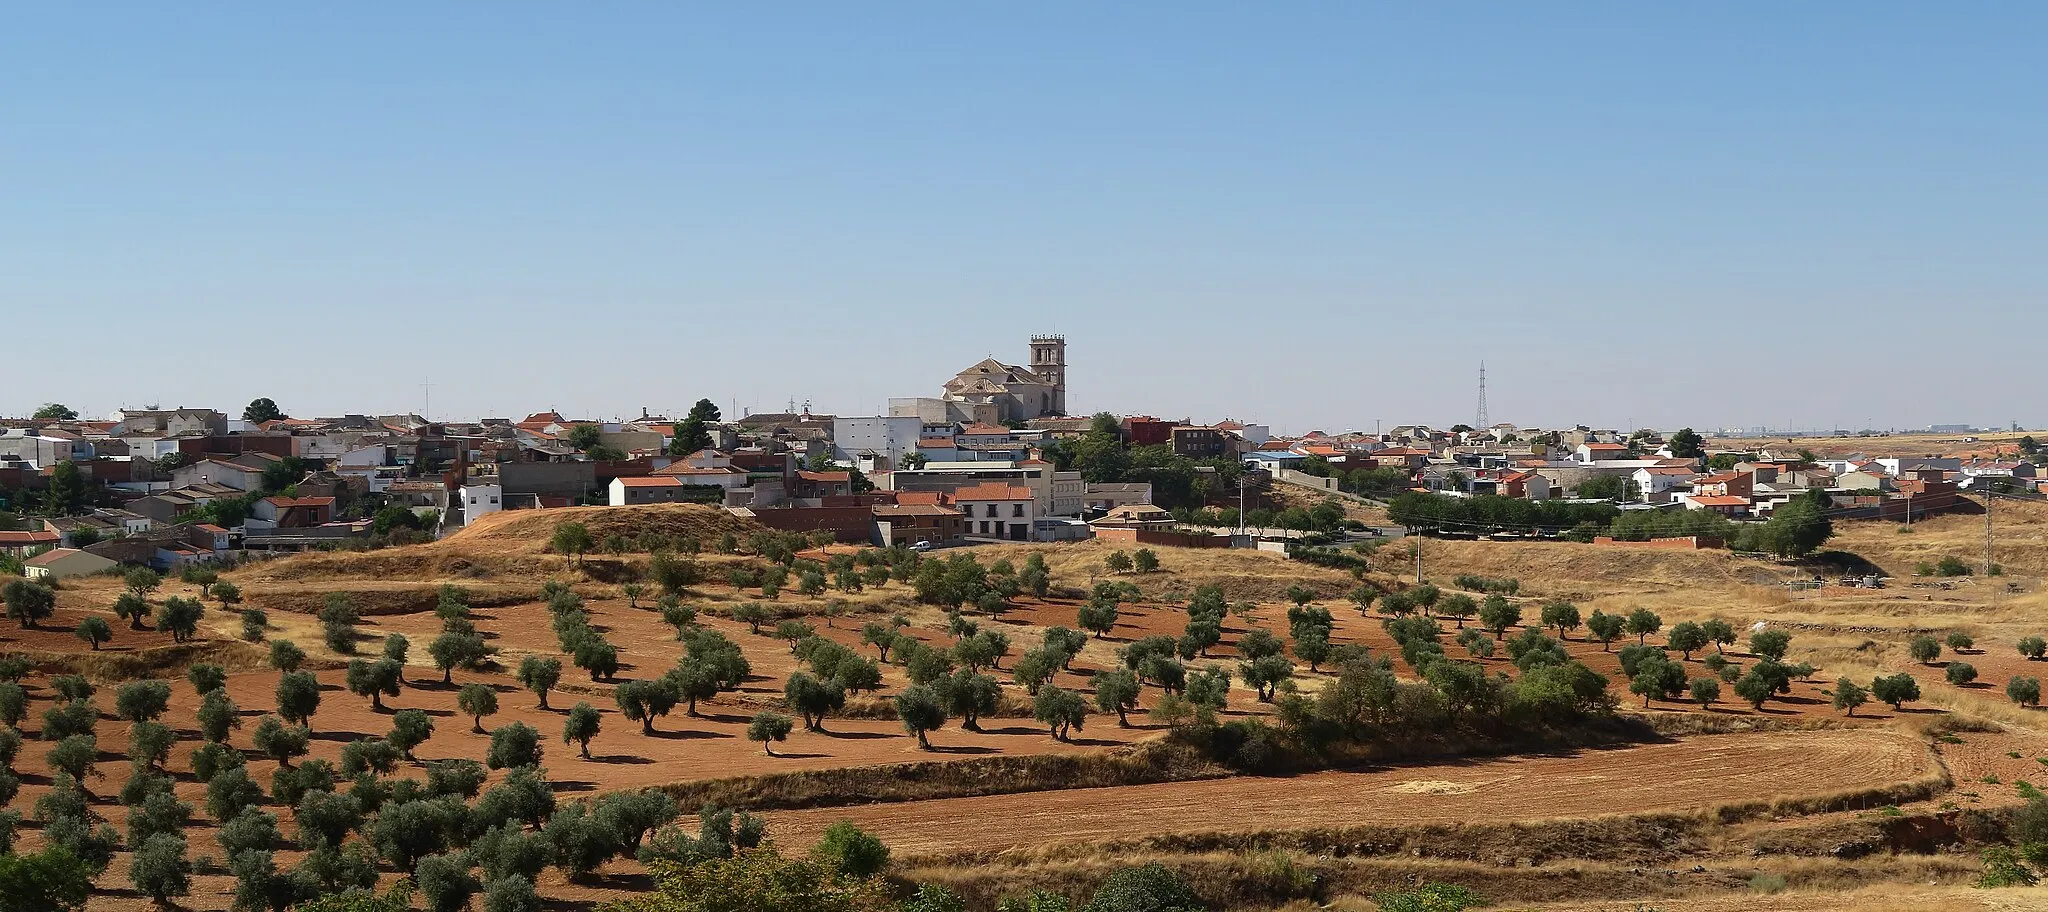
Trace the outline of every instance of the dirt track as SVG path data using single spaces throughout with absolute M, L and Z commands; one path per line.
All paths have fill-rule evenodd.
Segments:
M 1748 799 L 1801 797 L 1912 780 L 1931 770 L 1932 761 L 1925 748 L 1904 735 L 1876 729 L 1703 737 L 1675 743 L 1547 756 L 1503 758 L 1263 779 L 1252 778 L 888 804 L 771 814 L 769 831 L 785 844 L 808 845 L 832 822 L 847 818 L 874 832 L 902 854 L 985 851 L 1072 841 L 1098 841 L 1153 834 L 1248 831 L 1366 823 L 1436 823 L 1499 817 L 1503 807 L 1518 807 L 1531 816 L 1564 817 L 1686 809 Z

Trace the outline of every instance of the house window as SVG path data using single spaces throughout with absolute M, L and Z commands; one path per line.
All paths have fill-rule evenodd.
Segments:
M 1024 507 L 1021 503 L 1013 504 L 1013 508 L 1012 517 L 1021 517 L 1025 516 Z
M 996 517 L 998 514 L 998 509 L 996 504 L 988 504 L 985 511 L 985 515 L 989 517 Z

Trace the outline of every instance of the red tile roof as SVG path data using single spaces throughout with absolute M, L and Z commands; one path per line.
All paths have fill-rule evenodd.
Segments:
M 628 488 L 647 487 L 683 486 L 684 482 L 674 477 L 656 476 L 648 477 L 618 477 L 616 482 Z M 700 470 L 707 472 L 716 471 L 721 472 L 725 470 Z
M 1691 502 L 1699 505 L 1716 507 L 1723 506 L 1749 506 L 1751 502 L 1748 498 L 1739 496 L 1695 496 L 1690 498 Z
M 83 553 L 88 553 L 77 549 L 56 548 L 23 561 L 24 566 L 32 566 L 37 567 L 46 566 L 64 558 Z
M 985 483 L 956 489 L 952 494 L 954 501 L 1001 501 L 1032 500 L 1033 496 L 1030 488 L 994 483 Z
M 54 532 L 32 532 L 0 531 L 0 547 L 25 547 L 49 544 L 55 544 L 61 541 L 61 536 Z
M 820 483 L 839 483 L 850 482 L 851 478 L 850 472 L 844 471 L 810 471 L 806 470 L 797 472 L 799 478 L 808 481 Z

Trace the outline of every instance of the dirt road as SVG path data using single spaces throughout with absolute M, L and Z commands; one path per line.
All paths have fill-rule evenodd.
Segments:
M 1150 834 L 1245 831 L 1369 823 L 1437 823 L 1481 818 L 1587 816 L 1692 808 L 1751 798 L 1798 797 L 1913 780 L 1932 769 L 1926 748 L 1907 736 L 1878 729 L 1713 736 L 1631 748 L 1320 773 L 1287 778 L 1252 778 L 885 804 L 770 814 L 770 832 L 785 845 L 808 845 L 834 820 L 850 819 L 904 854 L 984 851 L 1070 841 L 1098 841 Z

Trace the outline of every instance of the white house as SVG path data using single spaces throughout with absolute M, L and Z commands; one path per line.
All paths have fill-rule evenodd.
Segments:
M 1920 468 L 1938 469 L 1944 471 L 1960 471 L 1962 467 L 1962 459 L 1950 457 L 1886 457 L 1875 460 L 1887 474 L 1895 478 L 1903 477 Z
M 841 417 L 834 418 L 833 441 L 833 457 L 837 461 L 861 466 L 865 472 L 896 468 L 905 456 L 918 452 L 918 445 L 924 426 L 923 420 L 914 415 L 906 416 Z
M 473 523 L 479 518 L 502 510 L 503 490 L 502 486 L 494 483 L 488 484 L 463 484 L 459 490 L 459 494 L 464 525 Z
M 1596 462 L 1628 459 L 1628 448 L 1624 445 L 1615 443 L 1589 442 L 1580 444 L 1575 451 L 1576 461 L 1582 464 L 1591 464 Z
M 118 566 L 117 562 L 82 550 L 60 548 L 48 551 L 24 561 L 24 575 L 30 579 L 60 579 L 100 572 Z
M 1673 490 L 1690 490 L 1693 482 L 1700 475 L 1695 470 L 1680 466 L 1651 466 L 1637 469 L 1631 477 L 1644 501 L 1653 504 L 1669 503 L 1673 498 Z
M 616 477 L 610 485 L 608 504 L 615 507 L 633 505 L 686 502 L 683 496 L 687 486 L 684 481 L 675 477 L 652 476 L 648 477 Z
M 1031 488 L 999 483 L 985 483 L 955 489 L 952 496 L 955 505 L 965 519 L 965 533 L 970 536 L 1025 541 L 1031 538 L 1037 514 L 1035 497 Z

